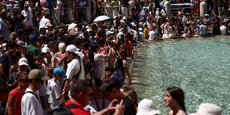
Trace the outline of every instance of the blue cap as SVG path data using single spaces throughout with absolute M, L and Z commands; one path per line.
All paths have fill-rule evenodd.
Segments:
M 63 78 L 66 78 L 65 72 L 63 68 L 59 67 L 57 67 L 53 69 L 53 74 L 56 75 L 57 75 Z
M 39 37 L 35 34 L 31 34 L 29 38 L 31 42 L 32 41 L 35 41 L 39 39 Z

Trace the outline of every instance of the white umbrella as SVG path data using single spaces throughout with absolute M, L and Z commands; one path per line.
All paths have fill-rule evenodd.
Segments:
M 110 17 L 105 15 L 101 15 L 101 16 L 96 17 L 93 22 L 97 22 L 104 21 L 110 19 Z

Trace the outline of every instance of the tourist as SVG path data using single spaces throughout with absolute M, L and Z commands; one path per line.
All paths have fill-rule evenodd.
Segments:
M 192 115 L 221 115 L 222 113 L 222 108 L 219 106 L 215 104 L 211 103 L 201 103 L 199 106 L 199 107 L 196 113 L 189 114 Z
M 120 90 L 120 86 L 119 83 L 118 83 L 115 81 L 111 79 L 107 79 L 105 80 L 104 80 L 101 86 L 101 88 L 105 93 L 106 98 L 111 101 L 115 99 L 117 99 L 119 101 L 123 100 L 125 105 L 125 108 L 124 115 L 136 115 L 136 110 L 135 105 L 132 100 L 131 100 L 127 97 L 122 94 Z
M 8 105 L 6 111 L 7 109 L 7 115 L 21 115 L 21 100 L 23 95 L 25 91 L 28 86 L 28 73 L 24 71 L 24 72 L 19 73 L 18 78 L 18 86 L 9 93 L 8 100 Z
M 84 108 L 88 103 L 90 99 L 91 99 L 93 94 L 92 93 L 92 88 L 88 82 L 83 80 L 76 80 L 72 82 L 72 85 L 70 89 L 70 94 L 71 98 L 65 102 L 65 106 L 73 105 L 75 107 L 70 108 L 70 111 L 75 115 L 90 115 L 90 112 L 86 111 Z
M 186 115 L 186 111 L 184 99 L 185 99 L 184 92 L 181 88 L 177 87 L 168 87 L 166 91 L 165 90 L 164 98 L 164 102 L 165 106 L 170 108 L 172 110 L 167 114 L 170 115 Z
M 15 60 L 16 51 L 17 47 L 17 44 L 15 42 L 11 41 L 7 42 L 7 47 L 6 45 L 7 49 L 6 51 L 0 58 L 0 77 L 1 75 L 0 80 L 0 101 L 1 101 L 3 106 L 5 106 L 7 101 L 7 96 L 9 92 L 10 85 L 8 84 L 9 82 L 9 78 L 10 68 L 12 64 L 13 60 Z
M 226 35 L 227 33 L 227 28 L 225 24 L 225 22 L 223 22 L 220 27 L 221 36 L 222 35 Z
M 47 76 L 45 76 L 44 72 L 38 69 L 34 69 L 30 71 L 28 78 L 28 84 L 29 84 L 27 89 L 26 89 L 25 93 L 22 98 L 21 105 L 21 115 L 44 115 L 47 113 L 43 110 L 42 105 L 40 99 L 37 93 L 37 91 L 41 88 L 43 83 L 49 79 L 49 77 Z
M 155 105 L 152 100 L 145 98 L 143 99 L 139 102 L 137 114 L 135 115 L 159 115 L 160 113 L 160 111 L 156 109 Z
M 106 109 L 108 106 L 109 108 L 110 102 L 107 98 L 106 100 L 105 93 L 100 89 L 101 83 L 102 85 L 102 80 L 98 78 L 94 78 L 93 80 L 94 84 L 93 91 L 94 96 L 93 94 L 92 98 L 89 103 L 85 108 L 86 110 L 90 111 L 91 114 L 101 111 L 104 109 Z
M 62 85 L 61 83 L 62 79 L 64 79 L 66 77 L 64 69 L 59 67 L 57 67 L 53 69 L 53 77 L 52 79 L 48 81 L 47 86 L 47 88 L 49 96 L 49 104 L 52 110 L 59 109 L 60 107 L 64 102 L 64 93 L 60 92 L 62 91 L 61 87 L 62 89 Z
M 71 61 L 67 64 L 66 75 L 66 80 L 64 84 L 64 87 L 62 91 L 65 93 L 67 93 L 68 92 L 70 87 L 71 81 L 79 79 L 79 78 L 82 79 L 84 78 L 84 69 L 81 59 L 82 58 L 78 55 L 80 54 L 79 50 L 76 46 L 72 45 L 68 45 L 66 48 L 66 53 L 65 57 L 66 57 L 68 61 Z
M 204 36 L 208 35 L 207 34 L 207 27 L 202 20 L 201 23 L 199 26 L 199 35 Z

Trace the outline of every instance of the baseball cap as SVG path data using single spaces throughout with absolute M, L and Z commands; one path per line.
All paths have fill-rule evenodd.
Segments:
M 18 46 L 21 46 L 26 48 L 27 46 L 27 45 L 24 41 L 20 40 L 18 41 L 17 42 Z
M 144 99 L 139 102 L 138 107 L 138 111 L 136 115 L 153 115 L 160 114 L 160 111 L 156 109 L 156 108 L 152 100 L 144 98 Z
M 26 58 L 20 58 L 18 62 L 19 67 L 20 66 L 24 65 L 29 66 L 28 62 Z
M 30 71 L 28 79 L 39 79 L 45 81 L 49 80 L 49 77 L 44 74 L 46 73 L 39 69 L 34 69 Z
M 30 34 L 29 40 L 31 41 L 35 41 L 39 39 L 37 35 L 33 34 L 31 36 Z
M 76 54 L 78 54 L 80 49 L 79 50 L 76 46 L 72 45 L 68 45 L 66 48 L 67 53 L 68 52 L 72 52 Z
M 57 75 L 63 78 L 66 78 L 65 72 L 63 68 L 59 67 L 57 67 L 53 69 L 53 74 L 56 75 Z

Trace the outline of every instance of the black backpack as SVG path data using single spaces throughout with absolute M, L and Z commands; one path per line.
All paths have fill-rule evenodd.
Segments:
M 82 67 L 81 63 L 81 59 L 79 55 L 78 55 L 75 57 L 79 60 L 80 68 L 77 74 L 73 76 L 73 80 L 77 80 L 78 79 L 81 72 Z
M 68 104 L 70 105 L 64 105 L 66 106 L 62 105 L 57 109 L 55 109 L 49 114 L 54 115 L 73 115 L 73 114 L 70 110 L 70 109 L 75 108 L 80 108 L 78 106 L 73 104 Z

